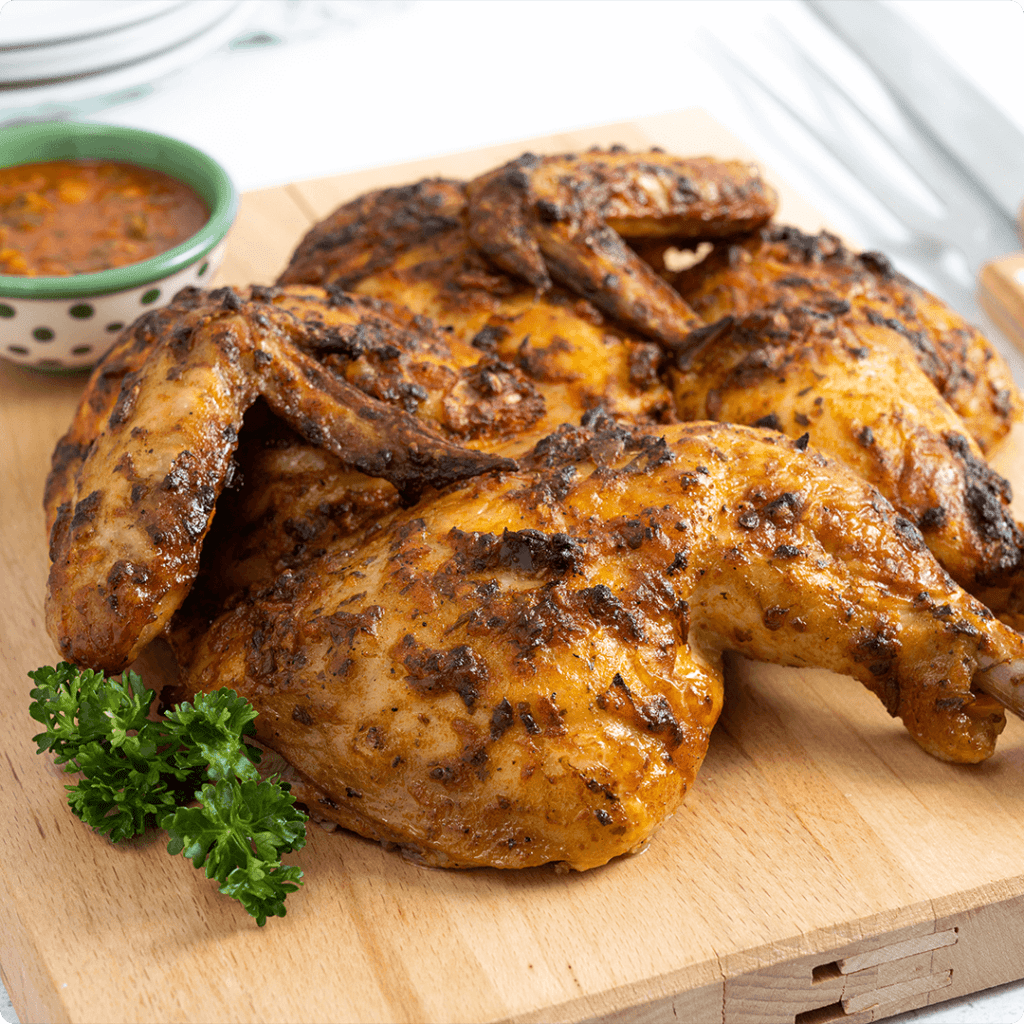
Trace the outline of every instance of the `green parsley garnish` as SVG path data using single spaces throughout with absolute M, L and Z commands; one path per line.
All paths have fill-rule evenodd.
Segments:
M 255 732 L 252 722 L 258 714 L 247 701 L 228 688 L 195 696 L 193 703 L 183 702 L 158 719 L 148 717 L 155 696 L 132 671 L 117 679 L 65 663 L 27 673 L 34 683 L 30 715 L 46 729 L 33 738 L 40 754 L 49 750 L 66 772 L 79 772 L 81 780 L 67 787 L 69 806 L 78 817 L 114 842 L 125 840 L 156 824 L 170 834 L 169 853 L 181 853 L 218 882 L 221 892 L 240 901 L 261 927 L 269 916 L 285 916 L 284 899 L 301 884 L 301 869 L 280 864 L 281 855 L 303 847 L 307 816 L 294 806 L 294 799 L 277 776 L 262 780 L 256 768 L 261 752 L 242 739 Z

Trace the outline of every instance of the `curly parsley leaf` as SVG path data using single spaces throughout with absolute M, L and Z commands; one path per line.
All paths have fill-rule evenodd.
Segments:
M 34 683 L 30 713 L 46 730 L 34 737 L 39 753 L 50 751 L 64 770 L 82 775 L 77 784 L 67 786 L 69 806 L 78 817 L 114 842 L 130 838 L 157 822 L 170 833 L 169 852 L 185 854 L 263 925 L 267 916 L 284 916 L 284 898 L 301 884 L 302 871 L 281 865 L 280 856 L 304 846 L 306 815 L 294 807 L 294 799 L 277 778 L 261 780 L 255 767 L 260 752 L 243 740 L 255 733 L 256 710 L 229 688 L 195 696 L 193 703 L 183 702 L 157 720 L 149 716 L 155 695 L 133 672 L 116 679 L 66 663 L 28 673 Z M 184 806 L 195 797 L 199 807 Z
M 69 760 L 81 746 L 95 740 L 105 740 L 119 746 L 126 742 L 129 731 L 142 729 L 146 725 L 148 712 L 155 694 L 145 688 L 137 675 L 128 671 L 121 680 L 109 680 L 103 673 L 91 670 L 82 671 L 63 661 L 56 668 L 45 666 L 27 674 L 37 685 L 31 692 L 30 715 L 47 729 L 34 737 L 39 753 L 48 750 L 54 751 L 58 765 Z
M 101 672 L 81 671 L 66 662 L 54 668 L 44 667 L 28 674 L 37 684 L 31 693 L 30 715 L 45 726 L 45 731 L 34 737 L 39 753 L 49 750 L 65 771 L 81 773 L 80 782 L 67 786 L 69 806 L 78 817 L 116 843 L 140 833 L 176 803 L 173 788 L 188 778 L 189 770 L 174 763 L 171 753 L 176 744 L 163 723 L 147 718 L 156 693 L 146 689 L 138 675 L 128 672 L 119 680 L 106 678 Z
M 285 916 L 284 897 L 298 887 L 301 873 L 297 868 L 280 866 L 281 854 L 301 848 L 305 843 L 305 815 L 294 807 L 294 797 L 272 779 L 262 783 L 223 779 L 213 784 L 205 784 L 197 795 L 200 806 L 179 809 L 162 820 L 161 825 L 169 834 L 168 852 L 188 857 L 196 868 L 204 868 L 206 876 L 217 880 L 222 892 L 240 900 L 251 915 L 262 925 L 268 916 Z
M 66 770 L 79 770 L 83 777 L 77 784 L 67 786 L 69 806 L 77 816 L 116 843 L 143 832 L 162 815 L 177 806 L 176 795 L 169 783 L 164 765 L 156 761 L 148 765 L 144 762 L 133 763 L 124 756 L 96 741 L 82 746 Z
M 258 714 L 248 701 L 226 688 L 208 694 L 202 693 L 196 694 L 193 705 L 183 702 L 164 716 L 175 728 L 185 751 L 179 755 L 179 763 L 190 767 L 206 766 L 209 778 L 214 781 L 233 778 L 256 780 L 258 775 L 253 763 L 259 759 L 259 751 L 243 742 L 242 736 L 255 735 L 253 723 Z

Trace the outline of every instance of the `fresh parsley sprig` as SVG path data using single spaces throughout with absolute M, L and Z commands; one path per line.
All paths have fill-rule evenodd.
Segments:
M 66 772 L 80 773 L 80 781 L 67 787 L 69 806 L 78 817 L 116 843 L 157 824 L 169 833 L 168 852 L 185 856 L 219 883 L 220 892 L 239 900 L 261 927 L 269 916 L 285 916 L 284 899 L 301 884 L 302 870 L 279 863 L 282 855 L 304 846 L 306 815 L 296 808 L 288 787 L 276 777 L 261 779 L 255 766 L 261 754 L 242 737 L 254 735 L 257 713 L 247 701 L 228 688 L 195 696 L 193 703 L 183 702 L 158 719 L 149 717 L 154 695 L 132 671 L 116 679 L 66 663 L 28 673 L 34 683 L 30 715 L 45 727 L 35 738 L 38 753 L 50 752 Z
M 196 868 L 205 867 L 206 877 L 217 879 L 221 892 L 239 900 L 248 912 L 263 926 L 267 915 L 285 916 L 285 896 L 299 887 L 302 873 L 298 867 L 280 865 L 280 855 L 305 845 L 305 816 L 293 808 L 294 798 L 280 788 L 256 781 L 221 780 L 203 785 L 198 798 L 201 806 L 182 808 L 164 818 L 162 825 L 172 837 L 167 849 L 171 854 L 182 853 Z

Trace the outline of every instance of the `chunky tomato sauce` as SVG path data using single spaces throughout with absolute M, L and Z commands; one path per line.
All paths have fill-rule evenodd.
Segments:
M 190 237 L 206 223 L 210 214 L 201 199 L 188 186 L 161 172 L 114 161 L 78 160 L 29 164 L 0 169 L 0 274 L 31 276 L 59 276 L 95 272 L 138 262 L 162 253 Z

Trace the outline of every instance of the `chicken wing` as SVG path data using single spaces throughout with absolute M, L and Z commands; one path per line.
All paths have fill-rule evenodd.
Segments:
M 671 343 L 680 341 L 687 330 L 699 325 L 698 316 L 624 243 L 624 237 L 658 237 L 717 238 L 745 233 L 767 222 L 776 209 L 777 198 L 754 165 L 737 161 L 725 162 L 705 157 L 682 159 L 657 150 L 641 155 L 616 146 L 609 151 L 592 150 L 582 155 L 535 156 L 529 153 L 469 183 L 470 239 L 494 264 L 544 292 L 551 288 L 553 278 L 591 301 L 609 315 L 643 335 Z
M 74 481 L 89 450 L 117 402 L 125 378 L 138 371 L 154 347 L 171 334 L 180 325 L 181 320 L 205 301 L 205 293 L 196 288 L 186 288 L 178 293 L 169 305 L 145 314 L 123 332 L 92 373 L 72 423 L 55 448 L 44 494 L 44 507 L 47 535 L 51 533 L 61 504 L 69 500 L 74 487 Z
M 402 303 L 481 345 L 496 345 L 503 359 L 515 359 L 535 381 L 578 385 L 573 388 L 557 387 L 546 391 L 551 425 L 578 420 L 580 412 L 597 404 L 635 420 L 649 414 L 665 395 L 656 388 L 659 351 L 630 332 L 676 341 L 701 322 L 684 303 L 621 239 L 638 234 L 720 237 L 741 234 L 765 222 L 775 209 L 776 196 L 751 165 L 703 158 L 685 160 L 656 151 L 639 155 L 615 146 L 611 151 L 549 157 L 527 155 L 467 184 L 439 179 L 369 194 L 343 206 L 311 230 L 298 247 L 279 283 L 335 284 Z M 609 329 L 598 309 L 627 328 Z M 567 287 L 554 288 L 552 277 Z
M 475 478 L 385 520 L 364 536 L 333 545 L 316 566 L 285 575 L 220 618 L 204 638 L 188 682 L 193 691 L 231 686 L 255 704 L 259 738 L 296 768 L 315 812 L 369 837 L 401 845 L 413 856 L 431 865 L 522 867 L 554 861 L 585 870 L 640 846 L 678 805 L 697 773 L 722 704 L 722 651 L 795 666 L 823 666 L 861 679 L 929 753 L 967 763 L 988 757 L 1004 720 L 998 700 L 1020 706 L 1024 641 L 952 582 L 927 551 L 916 528 L 852 473 L 772 431 L 705 423 L 642 429 L 621 427 L 596 414 L 589 429 L 566 427 L 539 443 L 518 472 Z
M 96 414 L 107 405 L 113 388 L 100 389 L 111 376 L 101 366 L 87 390 L 71 432 L 80 449 L 90 426 L 99 431 L 73 478 L 68 475 L 67 441 L 59 447 L 48 499 L 57 506 L 52 532 L 47 611 L 48 630 L 66 658 L 112 671 L 120 670 L 159 632 L 189 591 L 218 497 L 233 475 L 233 457 L 244 412 L 259 395 L 306 439 L 329 449 L 345 466 L 386 479 L 410 497 L 463 476 L 515 465 L 501 457 L 464 448 L 426 425 L 432 419 L 451 423 L 464 432 L 499 431 L 540 414 L 540 403 L 514 371 L 484 359 L 491 381 L 485 394 L 474 393 L 474 366 L 455 373 L 444 340 L 409 332 L 379 313 L 379 303 L 346 297 L 259 290 L 248 296 L 224 288 L 180 309 L 160 339 L 145 335 L 145 358 L 136 371 L 125 374 L 105 423 Z M 120 362 L 136 346 L 125 338 L 112 358 Z M 325 356 L 319 363 L 298 345 L 298 341 Z

